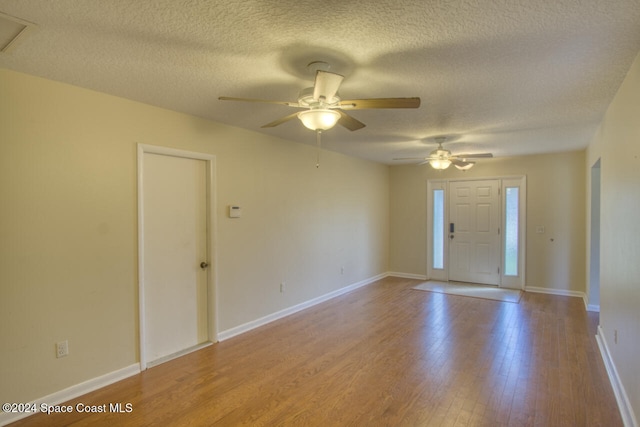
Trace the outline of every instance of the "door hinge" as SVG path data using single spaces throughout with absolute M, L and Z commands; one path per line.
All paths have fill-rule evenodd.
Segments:
M 497 273 L 500 274 L 500 267 L 497 267 Z
M 501 233 L 501 229 L 502 228 L 498 227 L 498 235 L 502 234 Z

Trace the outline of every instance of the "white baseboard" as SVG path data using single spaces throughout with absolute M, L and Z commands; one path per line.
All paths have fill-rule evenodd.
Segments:
M 425 275 L 421 275 L 409 273 L 395 272 L 390 272 L 386 274 L 389 276 L 403 278 L 412 279 L 423 280 L 427 280 L 427 276 Z
M 218 333 L 218 338 L 220 342 L 267 324 L 305 309 L 321 303 L 354 290 L 361 287 L 372 283 L 388 276 L 388 273 L 384 273 L 355 283 L 310 300 L 287 308 L 260 318 Z
M 72 386 L 28 403 L 35 404 L 39 408 L 41 404 L 53 405 L 57 405 L 109 385 L 126 378 L 140 373 L 140 365 L 137 363 L 126 367 L 86 381 Z M 0 427 L 29 416 L 34 413 L 10 413 L 0 412 Z
M 615 395 L 623 422 L 625 427 L 638 427 L 638 423 L 624 387 L 621 381 L 611 355 L 601 326 L 598 326 L 598 333 L 596 334 L 596 338 L 601 355 L 611 384 Z
M 600 306 L 598 305 L 591 304 L 587 304 L 587 311 L 594 312 L 600 312 Z
M 579 291 L 563 290 L 558 289 L 548 288 L 529 286 L 525 286 L 525 291 L 528 292 L 548 294 L 563 296 L 577 297 L 582 298 L 584 301 L 587 295 L 583 292 Z
M 599 312 L 599 306 L 592 305 L 588 304 L 588 298 L 585 292 L 577 291 L 566 290 L 562 290 L 550 288 L 546 288 L 530 286 L 526 286 L 525 289 L 526 292 L 540 293 L 563 296 L 577 297 L 582 299 L 585 307 L 585 311 L 595 311 Z

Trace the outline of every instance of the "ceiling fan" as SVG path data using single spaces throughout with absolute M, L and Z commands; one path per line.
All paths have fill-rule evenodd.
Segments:
M 464 171 L 471 169 L 475 165 L 475 161 L 469 161 L 469 159 L 482 158 L 493 158 L 493 153 L 463 154 L 459 154 L 453 155 L 449 150 L 445 150 L 442 145 L 446 141 L 446 137 L 436 137 L 435 140 L 438 145 L 438 147 L 430 153 L 428 157 L 423 157 L 395 158 L 392 160 L 421 160 L 420 165 L 428 163 L 435 169 L 440 170 L 446 169 L 452 164 L 458 169 Z
M 242 101 L 275 104 L 304 109 L 263 125 L 262 128 L 274 127 L 297 117 L 305 127 L 315 131 L 321 131 L 329 129 L 338 124 L 352 131 L 362 129 L 366 125 L 348 114 L 343 110 L 377 109 L 418 108 L 420 104 L 420 97 L 401 98 L 348 99 L 343 101 L 338 94 L 338 90 L 344 78 L 342 75 L 327 71 L 330 65 L 321 61 L 315 61 L 307 64 L 307 69 L 315 73 L 315 81 L 313 86 L 300 91 L 297 102 L 278 101 L 248 98 L 241 98 L 221 96 L 218 100 Z

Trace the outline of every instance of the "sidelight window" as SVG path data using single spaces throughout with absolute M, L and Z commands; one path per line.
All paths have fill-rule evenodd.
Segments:
M 445 244 L 444 235 L 444 190 L 440 189 L 433 190 L 433 267 L 435 269 L 444 269 L 444 242 Z
M 505 196 L 505 222 L 504 245 L 504 276 L 518 276 L 519 244 L 518 238 L 519 222 L 519 187 L 506 187 Z

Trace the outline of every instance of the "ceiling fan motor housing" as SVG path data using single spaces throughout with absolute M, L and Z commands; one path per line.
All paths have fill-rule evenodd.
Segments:
M 309 87 L 300 91 L 298 97 L 298 102 L 300 106 L 312 108 L 333 108 L 339 106 L 340 98 L 337 93 L 330 100 L 324 99 L 318 100 L 314 99 L 314 87 Z
M 438 148 L 430 153 L 430 158 L 446 159 L 450 157 L 451 157 L 451 152 L 448 150 L 443 149 L 441 145 Z

